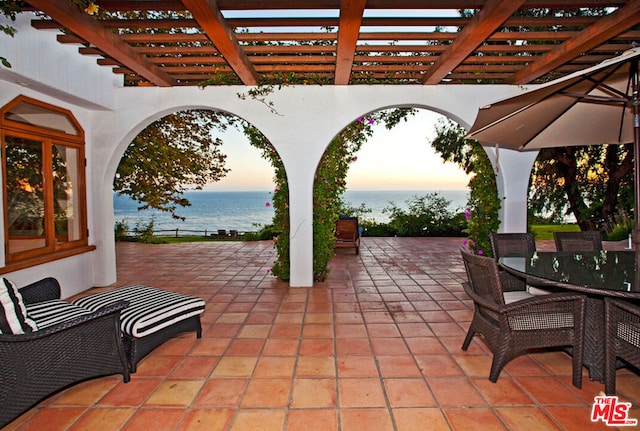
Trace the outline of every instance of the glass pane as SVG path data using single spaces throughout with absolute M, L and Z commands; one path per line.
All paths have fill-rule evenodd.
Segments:
M 5 113 L 5 119 L 22 123 L 41 127 L 52 130 L 63 132 L 72 135 L 78 136 L 79 133 L 75 126 L 65 114 L 28 103 L 23 102 L 18 104 Z
M 73 148 L 58 144 L 53 146 L 52 153 L 53 190 L 54 196 L 55 237 L 57 242 L 64 242 L 73 241 L 81 239 L 80 225 L 80 210 L 78 182 L 79 170 L 78 149 Z
M 9 254 L 46 247 L 44 218 L 45 214 L 45 206 L 44 199 L 42 142 L 8 136 L 6 136 L 6 168 L 8 235 Z

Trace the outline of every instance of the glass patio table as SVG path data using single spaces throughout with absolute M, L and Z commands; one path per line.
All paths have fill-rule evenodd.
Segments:
M 604 381 L 604 342 L 605 330 L 604 297 L 609 296 L 634 300 L 640 300 L 640 281 L 636 251 L 620 251 L 556 252 L 534 252 L 522 257 L 501 257 L 498 262 L 501 268 L 513 274 L 524 278 L 532 284 L 567 290 L 582 292 L 586 297 L 584 354 L 584 365 L 588 368 L 590 380 Z

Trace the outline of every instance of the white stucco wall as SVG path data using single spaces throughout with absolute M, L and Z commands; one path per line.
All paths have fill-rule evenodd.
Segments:
M 468 128 L 474 120 L 479 106 L 522 91 L 519 87 L 478 85 L 408 86 L 293 86 L 277 90 L 267 97 L 277 112 L 273 114 L 263 102 L 249 98 L 241 99 L 237 93 L 246 93 L 247 87 L 220 86 L 202 89 L 191 87 L 162 88 L 146 87 L 134 88 L 122 86 L 108 68 L 97 67 L 95 59 L 79 56 L 75 47 L 63 46 L 55 42 L 55 33 L 33 31 L 26 21 L 21 21 L 18 36 L 14 39 L 0 36 L 0 54 L 8 58 L 14 66 L 10 71 L 0 69 L 0 104 L 4 104 L 18 95 L 22 94 L 67 108 L 75 114 L 86 132 L 87 177 L 90 242 L 98 248 L 94 252 L 11 274 L 19 285 L 49 274 L 61 279 L 65 296 L 96 286 L 108 285 L 116 281 L 116 272 L 112 183 L 119 160 L 132 138 L 151 122 L 171 112 L 191 108 L 206 108 L 225 111 L 243 118 L 258 128 L 272 143 L 282 159 L 286 169 L 290 188 L 291 243 L 291 287 L 311 286 L 313 282 L 312 255 L 312 184 L 317 165 L 330 140 L 355 118 L 374 111 L 398 106 L 429 109 L 445 115 Z M 517 168 L 497 170 L 499 193 L 507 198 L 502 214 L 510 214 L 501 230 L 526 227 L 526 186 L 530 164 L 530 155 L 512 152 L 509 161 Z M 47 59 L 32 60 L 18 54 L 21 50 L 42 53 Z M 508 162 L 500 151 L 501 167 Z

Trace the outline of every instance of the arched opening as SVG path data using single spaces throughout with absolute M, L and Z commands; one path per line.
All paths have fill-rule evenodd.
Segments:
M 402 124 L 416 112 L 413 108 L 394 108 L 369 113 L 357 119 L 341 131 L 327 147 L 317 168 L 314 185 L 314 278 L 321 281 L 327 273 L 327 263 L 334 253 L 335 241 L 334 237 L 336 220 L 341 216 L 340 212 L 345 209 L 343 195 L 348 187 L 347 178 L 352 166 L 356 165 L 365 149 L 374 138 L 376 128 L 381 129 L 399 130 L 398 136 L 402 133 L 416 134 L 419 130 L 423 147 L 429 148 L 427 136 L 432 130 L 437 116 L 430 117 L 430 124 L 425 124 L 426 116 L 420 114 L 413 125 L 402 130 Z M 383 154 L 376 154 L 370 151 L 368 155 L 379 163 L 370 163 L 366 174 L 371 180 L 370 185 L 360 184 L 363 189 L 369 188 L 369 193 L 373 195 L 371 187 L 378 188 L 377 193 L 385 192 L 385 184 L 396 191 L 401 190 L 406 194 L 418 191 L 401 189 L 411 182 L 414 188 L 429 190 L 427 186 L 412 178 L 413 171 L 402 164 L 390 175 L 396 177 L 394 182 L 384 175 L 389 172 L 390 153 L 399 157 L 395 160 L 404 160 L 411 159 L 420 163 L 420 158 L 411 153 L 411 147 L 385 142 Z M 457 210 L 451 209 L 451 219 L 457 217 L 461 226 L 463 217 L 462 207 L 466 201 L 464 191 L 461 189 Z M 446 175 L 446 184 L 449 189 L 454 183 L 462 188 L 466 187 L 469 176 L 462 171 L 457 183 L 450 181 L 451 174 Z M 434 190 L 435 205 L 448 207 L 450 203 L 438 196 Z M 448 208 L 439 208 L 438 214 L 430 221 L 419 220 L 425 223 L 433 222 L 436 216 L 440 219 Z M 461 169 L 452 165 L 448 165 L 449 173 Z M 431 210 L 432 203 L 427 201 L 427 211 Z M 434 152 L 430 152 L 433 159 L 439 158 Z M 419 234 L 410 236 L 425 236 L 422 229 Z M 441 159 L 436 165 L 440 166 L 444 164 Z M 358 208 L 366 208 L 366 202 Z M 456 231 L 461 234 L 462 227 Z
M 178 110 L 151 123 L 138 134 L 124 152 L 114 179 L 114 213 L 117 230 L 144 235 L 153 229 L 154 236 L 184 236 L 230 240 L 246 238 L 245 234 L 261 231 L 272 224 L 273 208 L 271 203 L 273 191 L 273 170 L 262 153 L 272 147 L 262 134 L 242 119 L 230 113 L 208 109 Z M 259 136 L 264 148 L 254 146 L 249 134 Z

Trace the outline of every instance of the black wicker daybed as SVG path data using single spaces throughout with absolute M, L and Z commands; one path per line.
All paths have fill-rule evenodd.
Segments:
M 26 312 L 27 319 L 36 324 L 35 328 L 29 328 L 23 333 L 9 333 L 6 316 L 12 305 L 1 309 L 4 326 L 0 330 L 0 410 L 0 427 L 4 426 L 45 398 L 75 383 L 100 376 L 122 374 L 124 382 L 128 382 L 130 377 L 120 331 L 120 312 L 129 304 L 125 301 L 118 301 L 92 312 L 60 300 L 60 286 L 55 278 L 46 278 L 19 289 L 22 310 Z M 5 299 L 16 292 L 4 291 Z M 3 287 L 9 284 L 6 279 L 2 279 Z

